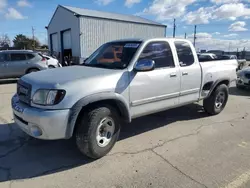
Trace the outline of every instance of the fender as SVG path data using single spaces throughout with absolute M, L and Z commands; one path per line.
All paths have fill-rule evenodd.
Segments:
M 230 83 L 230 78 L 222 78 L 214 82 L 207 96 L 205 97 L 207 98 L 211 95 L 214 90 L 218 85 L 219 84 L 224 82 L 228 82 L 228 86 Z
M 75 126 L 78 116 L 81 111 L 83 107 L 87 106 L 89 104 L 100 101 L 107 100 L 112 100 L 116 101 L 117 105 L 118 105 L 119 109 L 123 115 L 125 121 L 130 122 L 131 122 L 131 117 L 129 108 L 129 104 L 126 101 L 122 95 L 116 93 L 110 92 L 101 92 L 103 93 L 99 93 L 87 96 L 77 101 L 73 106 L 70 111 L 70 112 L 67 129 L 66 134 L 66 138 L 70 138 L 72 137 Z

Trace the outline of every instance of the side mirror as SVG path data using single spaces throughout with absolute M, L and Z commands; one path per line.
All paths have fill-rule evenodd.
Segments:
M 140 72 L 150 71 L 154 70 L 155 66 L 155 62 L 152 60 L 146 59 L 142 59 L 144 60 L 139 60 L 136 64 L 134 68 L 135 71 Z

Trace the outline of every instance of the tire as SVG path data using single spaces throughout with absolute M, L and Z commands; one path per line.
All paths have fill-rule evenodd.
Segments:
M 27 72 L 27 74 L 34 72 L 38 72 L 39 70 L 35 68 L 31 68 L 33 69 L 29 69 Z
M 78 125 L 77 125 L 75 134 L 76 144 L 81 153 L 92 159 L 96 159 L 100 158 L 104 156 L 112 149 L 116 142 L 119 136 L 120 130 L 120 118 L 115 109 L 107 105 L 103 105 L 92 109 L 88 111 L 79 121 Z M 107 135 L 102 138 L 101 134 Z M 107 141 L 110 137 L 109 142 Z
M 227 103 L 229 94 L 228 87 L 224 84 L 222 84 L 216 87 L 216 88 L 208 98 L 204 99 L 203 104 L 204 109 L 208 114 L 212 115 L 216 115 L 222 112 Z
M 55 66 L 51 65 L 49 65 L 48 68 L 51 69 L 55 68 Z

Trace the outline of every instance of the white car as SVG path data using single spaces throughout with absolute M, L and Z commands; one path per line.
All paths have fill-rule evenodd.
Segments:
M 54 57 L 48 56 L 43 54 L 42 56 L 46 58 L 48 63 L 48 67 L 51 68 L 53 68 L 62 67 L 62 66 L 57 59 L 53 58 Z

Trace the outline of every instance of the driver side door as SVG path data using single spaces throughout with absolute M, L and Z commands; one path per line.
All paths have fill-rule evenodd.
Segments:
M 179 104 L 180 84 L 180 75 L 179 66 L 175 66 L 172 50 L 169 43 L 165 41 L 149 42 L 140 55 L 138 61 L 146 59 L 147 60 L 153 60 L 155 63 L 155 69 L 151 71 L 143 72 L 136 72 L 134 69 L 131 73 L 130 82 L 130 103 L 132 114 L 131 112 L 132 118 L 134 118 L 145 115 L 164 110 L 170 108 Z

